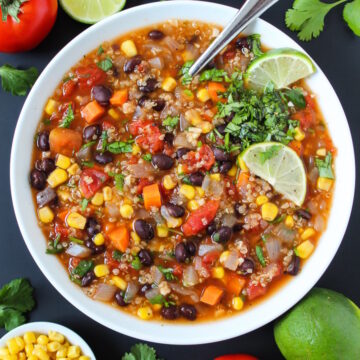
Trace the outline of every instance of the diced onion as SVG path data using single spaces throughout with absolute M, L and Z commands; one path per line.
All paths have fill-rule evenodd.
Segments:
M 190 296 L 192 301 L 195 303 L 198 303 L 199 301 L 199 297 L 197 293 L 195 291 L 185 288 L 182 286 L 176 283 L 169 283 L 170 286 L 173 291 L 181 295 L 188 296 Z
M 133 282 L 129 282 L 126 289 L 124 297 L 124 301 L 126 302 L 130 302 L 136 295 L 139 289 L 139 287 L 137 283 Z
M 91 254 L 91 250 L 85 246 L 79 244 L 73 243 L 67 248 L 66 252 L 68 255 L 80 258 L 86 258 L 90 256 Z
M 183 271 L 183 284 L 186 288 L 187 287 L 195 286 L 199 281 L 198 275 L 194 267 L 192 266 L 187 266 Z
M 132 164 L 127 167 L 130 172 L 134 177 L 139 178 L 147 178 L 154 175 L 155 171 L 153 166 L 149 163 L 147 162 L 143 162 L 145 163 Z
M 267 238 L 266 241 L 265 245 L 269 259 L 273 262 L 279 259 L 280 251 L 281 248 L 279 240 L 278 240 L 274 238 Z
M 116 203 L 110 202 L 106 202 L 105 205 L 106 210 L 108 215 L 112 218 L 114 218 L 118 217 L 120 213 L 119 211 L 119 207 Z
M 203 256 L 209 253 L 217 251 L 220 252 L 223 250 L 223 246 L 221 244 L 217 244 L 218 243 L 214 244 L 200 244 L 198 252 L 199 256 Z
M 148 61 L 150 65 L 154 68 L 161 70 L 163 69 L 164 65 L 164 60 L 160 57 L 155 57 L 149 60 Z
M 230 251 L 230 252 L 227 258 L 224 262 L 224 267 L 230 270 L 235 271 L 237 268 L 239 263 L 239 259 L 238 255 L 236 251 Z
M 273 233 L 278 237 L 280 241 L 288 243 L 292 243 L 294 240 L 296 236 L 296 231 L 293 230 L 288 228 L 285 224 L 279 224 L 278 226 L 273 229 Z
M 146 290 L 145 296 L 147 299 L 151 299 L 155 297 L 160 294 L 159 288 L 157 287 L 151 289 L 147 291 Z
M 325 228 L 325 221 L 323 217 L 319 214 L 315 216 L 314 221 L 314 229 L 318 232 L 322 232 Z
M 163 274 L 161 272 L 156 266 L 152 266 L 150 270 L 150 271 L 152 275 L 153 280 L 154 278 L 154 283 L 158 285 L 161 281 L 163 278 Z
M 182 133 L 177 134 L 174 140 L 174 147 L 177 148 L 183 148 L 181 147 L 191 148 L 191 149 L 195 147 L 187 140 L 186 135 L 183 131 Z
M 94 296 L 94 299 L 100 301 L 108 301 L 112 300 L 117 290 L 117 287 L 103 283 L 102 283 L 98 285 L 98 286 Z
M 232 214 L 225 214 L 222 219 L 221 222 L 223 226 L 233 227 L 236 222 L 237 222 L 237 218 Z
M 163 43 L 167 45 L 169 49 L 173 52 L 175 52 L 180 48 L 180 44 L 174 39 L 169 36 L 167 36 L 163 39 Z

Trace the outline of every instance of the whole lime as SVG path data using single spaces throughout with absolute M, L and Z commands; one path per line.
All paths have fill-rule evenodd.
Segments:
M 341 359 L 352 360 L 356 360 L 360 359 L 360 309 L 350 300 L 341 294 L 330 290 L 314 288 L 308 294 L 305 298 L 276 323 L 274 330 L 275 340 L 283 356 L 288 360 L 336 360 Z

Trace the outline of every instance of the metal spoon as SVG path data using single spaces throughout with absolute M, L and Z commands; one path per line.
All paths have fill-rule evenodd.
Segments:
M 201 70 L 227 45 L 245 28 L 254 20 L 262 14 L 279 0 L 246 0 L 241 7 L 235 16 L 220 34 L 199 58 L 194 63 L 189 70 L 189 75 L 194 76 Z

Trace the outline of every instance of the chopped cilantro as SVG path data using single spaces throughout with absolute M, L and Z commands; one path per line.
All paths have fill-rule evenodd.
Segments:
M 100 55 L 104 53 L 104 49 L 103 49 L 102 45 L 100 45 L 97 51 L 97 55 Z
M 247 40 L 250 46 L 251 50 L 251 51 L 255 57 L 255 58 L 260 56 L 264 54 L 263 53 L 261 49 L 261 43 L 260 38 L 262 37 L 258 34 L 252 34 L 247 37 Z
M 130 353 L 127 353 L 123 355 L 122 360 L 161 360 L 156 356 L 156 352 L 155 349 L 145 344 L 143 344 L 139 343 L 131 347 L 131 349 Z
M 43 124 L 47 126 L 50 125 L 51 125 L 51 120 L 49 119 L 44 119 L 43 122 Z
M 149 302 L 154 305 L 155 304 L 159 304 L 165 306 L 165 307 L 169 307 L 171 305 L 175 305 L 175 303 L 171 301 L 168 301 L 163 295 L 159 294 L 153 297 L 154 298 L 149 299 Z
M 193 92 L 191 90 L 187 89 L 186 88 L 183 92 L 186 96 L 191 97 L 193 96 Z
M 68 108 L 65 114 L 66 114 L 64 118 L 62 120 L 61 125 L 60 123 L 59 127 L 64 128 L 68 128 L 74 119 L 75 118 L 74 115 L 73 110 L 71 104 L 69 104 Z
M 136 270 L 140 270 L 142 268 L 142 264 L 139 257 L 137 256 L 135 256 L 131 263 L 132 268 Z
M 177 125 L 179 121 L 179 116 L 168 116 L 163 120 L 162 125 L 164 126 L 172 128 L 176 128 Z
M 120 262 L 121 262 L 122 258 L 122 254 L 123 255 L 119 250 L 114 250 L 112 253 L 112 258 L 117 261 Z
M 94 167 L 94 162 L 90 161 L 84 161 L 80 164 L 85 167 L 90 168 Z
M 143 154 L 142 159 L 144 159 L 146 161 L 150 162 L 152 159 L 152 155 L 149 153 L 148 153 L 144 155 Z
M 306 107 L 306 103 L 305 98 L 301 90 L 296 88 L 292 88 L 294 89 L 287 89 L 283 91 L 283 93 L 287 99 L 293 103 L 296 107 L 300 109 L 304 109 Z
M 89 201 L 90 200 L 83 198 L 85 199 L 82 199 L 80 203 L 81 205 L 81 210 L 83 213 L 86 209 L 88 205 Z
M 50 241 L 46 250 L 46 254 L 57 254 L 61 253 L 65 250 L 63 246 L 59 243 L 60 239 L 60 234 L 57 234 L 57 235 L 53 241 Z
M 103 60 L 97 63 L 97 66 L 101 69 L 106 72 L 106 71 L 110 70 L 113 66 L 113 64 L 111 58 L 108 57 Z
M 87 273 L 94 268 L 94 262 L 91 260 L 81 260 L 75 269 L 73 269 L 72 274 L 75 276 L 82 277 L 86 275 L 86 273 Z
M 334 179 L 334 175 L 332 169 L 332 156 L 331 152 L 328 152 L 324 160 L 317 158 L 315 159 L 315 163 L 319 171 L 319 176 L 321 177 L 330 179 Z
M 269 221 L 269 223 L 273 224 L 277 224 L 283 221 L 285 218 L 286 217 L 285 214 L 283 214 L 277 217 L 272 221 Z
M 200 83 L 201 82 L 208 81 L 220 82 L 225 81 L 229 82 L 231 80 L 230 79 L 226 71 L 222 69 L 218 69 L 214 68 L 212 69 L 206 70 L 202 72 L 199 78 Z
M 83 145 L 82 145 L 81 149 L 84 149 L 92 146 L 96 144 L 96 143 L 95 139 L 94 141 L 89 141 L 91 142 L 86 143 Z
M 259 153 L 259 160 L 261 164 L 263 164 L 268 160 L 276 156 L 280 150 L 282 148 L 278 145 L 273 145 L 275 146 L 272 146 L 266 150 L 262 152 Z
M 188 176 L 185 176 L 181 178 L 182 183 L 190 185 L 192 185 L 192 183 L 189 178 Z
M 112 177 L 114 177 L 115 185 L 116 188 L 120 191 L 124 190 L 123 189 L 125 176 L 123 174 L 119 174 L 111 172 L 109 172 L 108 175 Z
M 264 259 L 263 251 L 261 247 L 257 245 L 255 251 L 256 249 L 256 254 L 261 265 L 264 267 L 266 266 L 265 257 Z
M 108 136 L 107 131 L 104 130 L 101 135 L 102 152 L 104 152 L 106 149 L 108 145 L 107 138 L 108 140 Z
M 126 141 L 119 141 L 113 142 L 107 145 L 106 147 L 108 151 L 114 154 L 127 153 L 132 152 L 132 145 L 134 141 L 135 140 L 130 140 Z
M 164 276 L 167 281 L 170 281 L 177 280 L 177 277 L 173 275 L 173 268 L 165 268 L 159 265 L 158 268 L 160 271 Z
M 190 61 L 185 62 L 180 70 L 178 75 L 181 76 L 181 81 L 183 85 L 187 85 L 191 83 L 192 79 L 191 74 L 190 76 L 189 71 L 194 62 L 194 60 L 190 60 Z

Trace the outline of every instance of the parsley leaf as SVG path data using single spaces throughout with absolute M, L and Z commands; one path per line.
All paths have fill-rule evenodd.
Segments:
M 296 107 L 300 109 L 304 109 L 306 107 L 306 103 L 305 98 L 301 90 L 299 89 L 293 88 L 295 89 L 288 89 L 283 91 L 283 93 L 287 99 L 293 103 Z
M 208 81 L 220 82 L 225 81 L 230 81 L 230 79 L 226 71 L 222 69 L 218 69 L 214 68 L 212 69 L 206 70 L 202 72 L 199 78 L 200 83 L 201 82 Z
M 358 36 L 360 36 L 360 0 L 355 0 L 345 5 L 343 13 L 343 17 L 352 31 Z
M 104 49 L 103 49 L 102 45 L 100 45 L 97 51 L 97 55 L 102 55 L 100 54 L 104 53 Z
M 28 280 L 19 278 L 21 279 L 16 279 L 5 285 L 0 289 L 0 326 L 5 328 L 8 332 L 9 331 L 25 322 L 25 318 L 23 314 L 32 310 L 35 305 L 35 302 L 33 296 L 33 289 L 30 284 Z
M 162 125 L 165 126 L 172 128 L 175 128 L 177 125 L 179 121 L 179 116 L 168 116 L 163 120 Z
M 59 127 L 64 128 L 68 128 L 74 119 L 75 118 L 74 115 L 73 110 L 71 104 L 69 104 L 68 109 L 67 109 L 65 117 L 62 120 L 61 125 L 60 123 Z
M 173 268 L 165 268 L 159 265 L 158 268 L 160 271 L 164 276 L 167 281 L 170 281 L 177 280 L 177 277 L 173 275 Z
M 268 160 L 276 156 L 282 147 L 275 145 L 273 147 L 272 145 L 269 149 L 259 153 L 259 160 L 261 164 L 263 164 Z
M 131 347 L 131 352 L 124 355 L 123 354 L 122 360 L 161 360 L 156 356 L 156 352 L 154 348 L 147 346 L 149 345 L 139 343 Z
M 46 254 L 57 254 L 61 253 L 65 250 L 63 246 L 59 243 L 61 235 L 59 233 L 54 240 L 49 242 L 48 246 L 46 250 Z
M 328 152 L 324 160 L 317 158 L 315 159 L 315 163 L 319 171 L 319 176 L 324 178 L 333 179 L 334 179 L 334 175 L 332 169 L 332 154 L 329 152 Z
M 142 160 L 143 159 L 146 161 L 150 162 L 152 159 L 152 155 L 149 153 L 145 154 L 142 156 Z
M 185 62 L 179 72 L 178 75 L 181 76 L 181 81 L 183 85 L 187 85 L 191 83 L 192 79 L 191 74 L 190 76 L 189 71 L 194 62 L 194 60 L 190 60 L 190 61 Z
M 261 43 L 260 38 L 261 38 L 260 34 L 252 34 L 247 37 L 247 40 L 250 46 L 251 50 L 255 57 L 255 58 L 260 56 L 264 54 L 263 53 L 261 49 Z
M 106 72 L 106 71 L 110 70 L 113 66 L 113 64 L 111 58 L 108 57 L 103 60 L 97 63 L 97 66 L 101 69 Z
M 123 189 L 125 177 L 123 174 L 119 174 L 111 172 L 109 172 L 108 175 L 112 177 L 114 177 L 115 183 L 115 187 L 120 191 L 124 190 Z
M 132 151 L 132 143 L 135 141 L 133 140 L 129 140 L 125 142 L 121 141 L 116 141 L 106 145 L 107 150 L 114 154 L 127 153 L 133 152 Z
M 81 260 L 75 269 L 72 271 L 73 275 L 75 275 L 81 277 L 85 276 L 88 272 L 94 268 L 94 262 L 91 260 Z
M 2 86 L 5 91 L 9 92 L 13 95 L 21 96 L 25 96 L 28 89 L 32 87 L 36 80 L 38 76 L 38 71 L 35 67 L 31 67 L 27 69 L 23 70 L 17 69 L 10 65 L 6 64 L 0 67 L 0 76 L 2 80 Z
M 295 0 L 293 4 L 293 8 L 288 10 L 286 13 L 285 21 L 288 28 L 293 31 L 297 31 L 299 39 L 304 41 L 308 41 L 319 36 L 320 32 L 323 30 L 325 17 L 330 10 L 336 6 L 346 1 L 347 0 L 342 0 L 332 3 L 325 3 L 319 0 Z
M 132 268 L 136 270 L 140 270 L 142 268 L 142 264 L 139 257 L 137 256 L 135 256 L 131 263 Z
M 119 250 L 114 250 L 112 253 L 112 258 L 117 261 L 120 262 L 121 262 L 122 258 L 122 254 L 123 255 Z
M 88 205 L 89 201 L 89 200 L 85 198 L 79 203 L 81 204 L 81 208 L 82 212 L 84 212 Z

